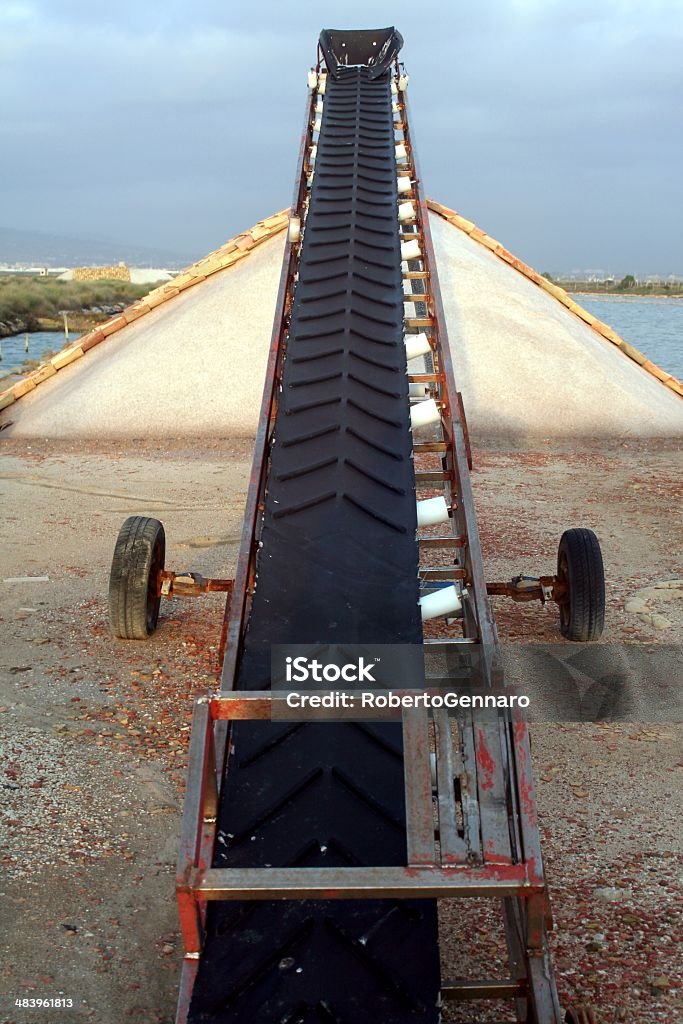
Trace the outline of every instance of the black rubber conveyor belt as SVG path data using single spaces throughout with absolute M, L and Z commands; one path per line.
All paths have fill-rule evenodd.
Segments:
M 267 688 L 270 684 L 270 645 L 276 643 L 422 643 L 417 577 L 416 511 L 406 372 L 392 108 L 389 71 L 371 81 L 367 68 L 353 67 L 329 77 L 284 366 L 283 388 L 275 428 L 254 596 L 239 672 L 239 688 Z M 432 900 L 226 902 L 209 904 L 206 945 L 201 958 L 189 1016 L 190 1022 L 389 1024 L 438 1021 L 439 978 L 436 907 Z M 235 725 L 219 813 L 216 867 L 390 865 L 406 863 L 401 727 L 395 723 L 239 723 Z

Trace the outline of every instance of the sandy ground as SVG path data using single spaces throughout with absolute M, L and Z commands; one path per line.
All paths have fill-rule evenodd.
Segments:
M 0 597 L 3 643 L 0 664 L 1 913 L 0 1020 L 28 1024 L 89 1020 L 99 1024 L 121 1024 L 126 1020 L 173 1024 L 181 952 L 174 899 L 173 878 L 192 697 L 204 693 L 214 682 L 223 602 L 220 595 L 165 606 L 159 632 L 146 643 L 126 643 L 109 638 L 106 607 L 108 569 L 118 525 L 131 513 L 154 514 L 167 525 L 168 567 L 228 576 L 234 571 L 250 457 L 249 446 L 230 442 L 113 446 L 8 441 L 0 475 L 4 512 Z M 683 1008 L 680 952 L 681 797 L 683 732 L 678 724 L 620 723 L 536 725 L 531 729 L 545 854 L 556 923 L 552 944 L 562 1003 L 586 998 L 600 1008 L 600 1021 L 671 1022 Z M 650 584 L 683 576 L 680 560 L 683 460 L 675 445 L 629 443 L 575 453 L 544 448 L 523 454 L 492 447 L 476 449 L 474 482 L 488 575 L 502 580 L 518 572 L 553 571 L 557 539 L 566 526 L 591 525 L 600 535 L 608 568 L 608 640 L 660 645 L 683 642 L 683 602 L 663 602 Z M 480 903 L 443 909 L 445 975 L 462 975 L 479 955 L 482 972 L 495 970 L 501 948 L 490 910 Z M 557 639 L 552 611 L 495 601 L 502 639 Z M 72 1009 L 21 1009 L 14 1000 L 59 997 L 73 999 Z M 624 610 L 634 593 L 649 588 L 645 614 Z M 49 577 L 47 582 L 2 582 L 18 576 Z M 472 1020 L 471 1012 L 448 1011 L 450 1020 Z M 466 926 L 469 954 L 465 960 L 459 935 Z M 653 624 L 652 612 L 660 613 L 671 625 Z

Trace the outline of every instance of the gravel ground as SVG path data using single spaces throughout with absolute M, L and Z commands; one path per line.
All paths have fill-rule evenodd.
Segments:
M 2 796 L 0 1020 L 22 1024 L 81 1021 L 115 1024 L 128 1020 L 169 1024 L 173 1022 L 181 951 L 172 886 L 192 699 L 215 683 L 222 596 L 168 604 L 158 633 L 146 643 L 128 644 L 109 638 L 106 616 L 107 574 L 117 528 L 128 514 L 153 513 L 167 524 L 169 566 L 214 575 L 232 574 L 238 543 L 250 452 L 233 442 L 150 446 L 27 445 L 17 440 L 2 443 L 5 456 L 0 481 L 4 503 L 0 608 L 4 640 L 0 661 L 0 785 Z M 587 999 L 599 1007 L 601 1021 L 671 1022 L 681 1013 L 681 793 L 683 734 L 680 725 L 639 722 L 535 724 L 532 736 L 544 852 L 557 928 L 551 940 L 562 1003 Z M 603 543 L 609 578 L 608 641 L 663 646 L 683 641 L 682 602 L 668 601 L 664 629 L 627 607 L 630 597 L 659 581 L 681 579 L 681 455 L 665 443 L 589 450 L 518 452 L 491 447 L 476 450 L 474 483 L 489 578 L 506 579 L 518 572 L 552 571 L 558 536 L 566 526 L 592 525 Z M 501 961 L 502 938 L 495 909 L 479 901 L 442 907 L 444 975 L 490 974 Z M 501 638 L 512 641 L 558 639 L 552 612 L 495 600 Z M 61 997 L 74 1000 L 69 1009 L 16 1007 L 14 1000 Z M 19 576 L 49 576 L 49 582 L 2 583 Z M 471 1020 L 473 1015 L 447 1008 L 445 1020 Z M 478 1020 L 501 1020 L 485 1010 Z

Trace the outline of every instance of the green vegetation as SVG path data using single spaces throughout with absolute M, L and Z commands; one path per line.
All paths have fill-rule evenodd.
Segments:
M 639 284 L 633 275 L 627 275 L 620 281 L 592 281 L 559 279 L 556 283 L 568 292 L 598 294 L 621 296 L 625 295 L 638 296 L 683 297 L 683 282 L 653 281 Z
M 109 280 L 89 282 L 65 282 L 46 277 L 24 277 L 16 275 L 0 275 L 0 322 L 20 320 L 32 324 L 43 318 L 56 318 L 61 311 L 78 312 L 96 307 L 105 307 L 122 303 L 129 304 L 148 293 L 155 285 L 134 285 L 128 282 Z

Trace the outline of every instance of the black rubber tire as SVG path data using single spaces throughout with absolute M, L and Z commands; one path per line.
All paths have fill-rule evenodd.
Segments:
M 560 604 L 560 631 L 567 640 L 581 642 L 597 641 L 603 632 L 605 611 L 605 586 L 603 560 L 598 539 L 592 530 L 584 528 L 574 528 L 564 532 L 559 542 L 557 576 L 567 584 L 568 592 L 567 599 Z
M 131 516 L 123 523 L 116 542 L 110 574 L 109 591 L 109 606 L 110 626 L 113 636 L 124 639 L 145 639 L 157 629 L 161 597 L 158 593 L 157 579 L 165 564 L 165 532 L 162 523 L 155 519 L 142 516 Z

